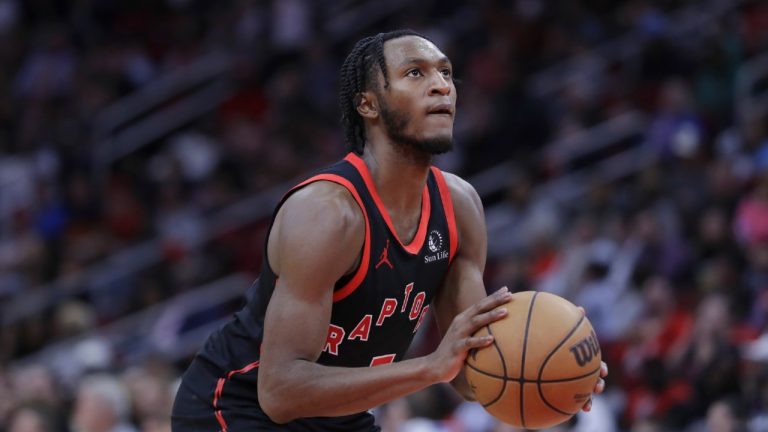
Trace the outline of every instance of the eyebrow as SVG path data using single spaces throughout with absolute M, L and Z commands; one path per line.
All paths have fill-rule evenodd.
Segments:
M 428 60 L 422 57 L 410 57 L 403 60 L 399 65 L 400 67 L 411 64 L 418 64 L 430 62 Z M 449 58 L 445 56 L 443 56 L 437 59 L 436 63 L 443 64 L 447 64 L 453 66 Z

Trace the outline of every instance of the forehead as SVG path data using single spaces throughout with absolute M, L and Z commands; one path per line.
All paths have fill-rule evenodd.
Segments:
M 435 62 L 447 59 L 444 53 L 431 42 L 418 36 L 406 36 L 390 40 L 384 43 L 383 49 L 386 63 L 390 67 L 396 67 L 407 61 L 416 59 L 431 62 Z

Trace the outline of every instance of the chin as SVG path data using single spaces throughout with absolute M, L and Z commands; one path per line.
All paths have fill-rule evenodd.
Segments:
M 445 153 L 453 149 L 453 138 L 452 134 L 443 134 L 435 136 L 423 138 L 414 144 L 416 148 L 427 153 L 434 155 Z

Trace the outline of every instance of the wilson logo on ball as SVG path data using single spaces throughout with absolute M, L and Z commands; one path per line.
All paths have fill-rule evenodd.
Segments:
M 573 354 L 576 361 L 581 368 L 592 360 L 596 355 L 600 354 L 600 347 L 595 333 L 592 331 L 590 335 L 578 342 L 569 348 L 569 351 Z

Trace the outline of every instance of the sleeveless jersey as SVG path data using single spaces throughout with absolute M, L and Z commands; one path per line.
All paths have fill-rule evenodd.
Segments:
M 423 190 L 421 216 L 415 236 L 410 243 L 404 244 L 395 232 L 392 222 L 380 199 L 367 166 L 359 156 L 351 152 L 341 161 L 317 173 L 290 190 L 283 198 L 273 213 L 272 222 L 283 202 L 295 191 L 313 182 L 327 181 L 339 184 L 348 190 L 359 206 L 365 219 L 365 236 L 359 264 L 355 271 L 339 280 L 334 288 L 332 310 L 326 343 L 318 361 L 322 365 L 353 367 L 373 366 L 402 360 L 416 332 L 423 322 L 433 299 L 444 280 L 457 248 L 457 233 L 452 202 L 442 172 L 432 166 Z M 256 378 L 265 314 L 278 277 L 269 266 L 266 244 L 261 274 L 247 294 L 247 305 L 235 315 L 235 319 L 210 336 L 197 360 L 207 363 L 206 369 L 221 375 L 222 399 L 229 379 L 253 383 L 253 401 L 256 405 Z M 286 430 L 360 430 L 352 426 L 374 422 L 370 414 L 362 413 L 352 416 L 304 419 L 281 426 Z

